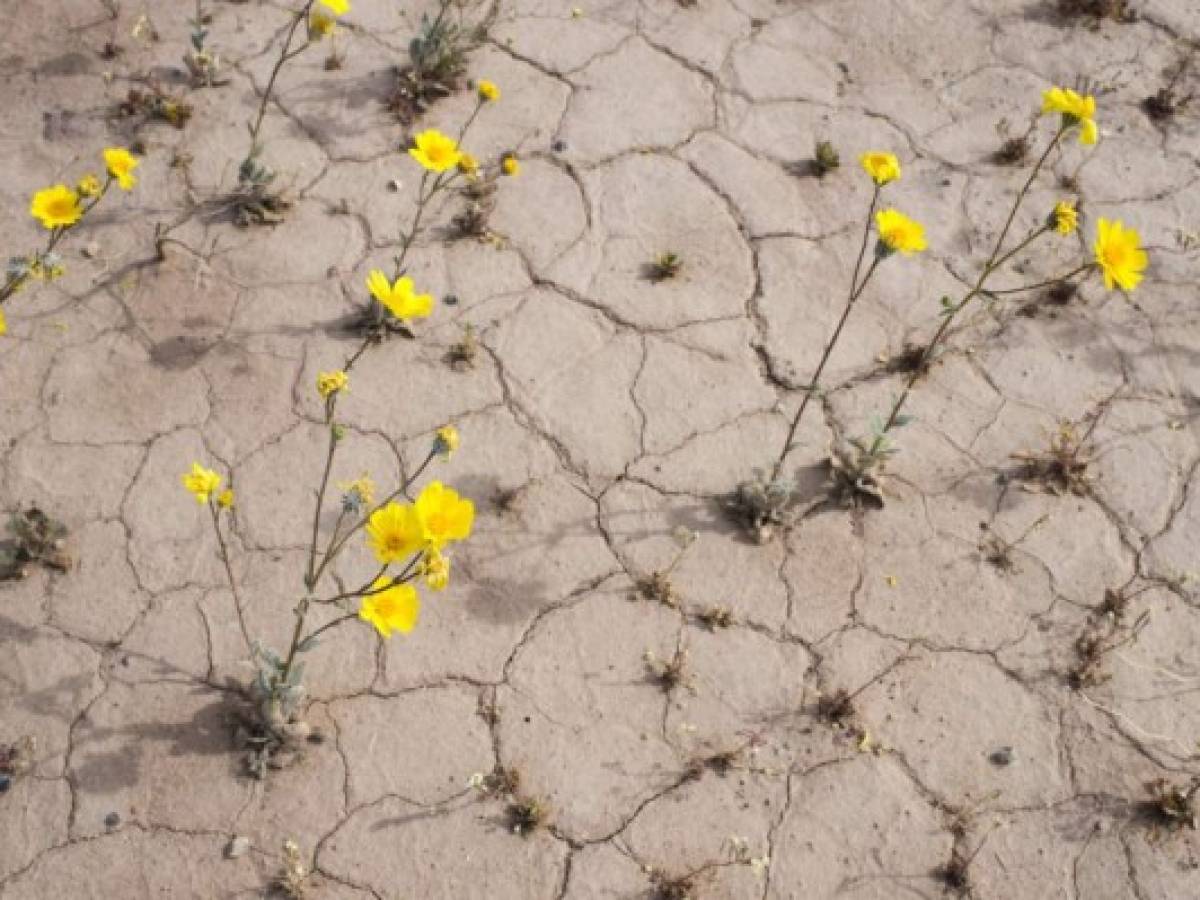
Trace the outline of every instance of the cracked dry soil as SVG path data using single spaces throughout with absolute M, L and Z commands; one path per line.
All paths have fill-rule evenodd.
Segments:
M 361 302 L 364 273 L 389 257 L 417 181 L 396 150 L 405 133 L 382 103 L 426 3 L 355 0 L 338 71 L 311 53 L 288 68 L 265 130 L 268 154 L 297 199 L 282 225 L 240 232 L 204 210 L 228 184 L 284 18 L 282 3 L 212 1 L 211 39 L 231 62 L 228 85 L 194 92 L 187 127 L 145 126 L 141 185 L 87 224 L 60 282 L 20 296 L 0 345 L 0 496 L 6 510 L 35 502 L 71 527 L 76 567 L 0 585 L 0 742 L 35 736 L 38 756 L 0 797 L 0 898 L 253 897 L 267 895 L 287 837 L 301 845 L 317 898 L 901 898 L 1184 900 L 1200 896 L 1200 843 L 1147 814 L 1147 784 L 1200 777 L 1200 592 L 1182 576 L 1200 567 L 1199 109 L 1161 122 L 1142 108 L 1200 28 L 1194 0 L 1144 0 L 1130 20 L 1067 19 L 1047 0 L 505 0 L 468 73 L 500 83 L 504 100 L 475 126 L 473 151 L 520 153 L 524 171 L 503 184 L 492 220 L 499 246 L 427 236 L 412 255 L 416 280 L 457 305 L 441 305 L 414 341 L 392 340 L 364 358 L 342 410 L 350 436 L 334 477 L 393 479 L 421 458 L 433 428 L 453 420 L 465 440 L 444 475 L 480 507 L 475 533 L 456 558 L 456 585 L 428 603 L 419 629 L 381 645 L 365 630 L 348 630 L 310 654 L 311 721 L 323 737 L 299 764 L 259 782 L 243 777 L 228 734 L 229 683 L 249 680 L 245 636 L 286 641 L 322 446 L 313 379 L 347 352 L 338 323 Z M 829 366 L 823 415 L 809 416 L 792 463 L 807 471 L 904 383 L 891 361 L 936 327 L 939 295 L 961 290 L 1008 211 L 1017 173 L 996 160 L 997 122 L 1026 123 L 1043 87 L 1087 77 L 1098 90 L 1102 139 L 1094 151 L 1054 157 L 1026 207 L 1032 217 L 1073 177 L 1089 216 L 1119 214 L 1140 229 L 1153 257 L 1148 279 L 1129 303 L 1091 283 L 1067 303 L 997 304 L 969 318 L 915 393 L 884 510 L 814 514 L 771 544 L 754 546 L 723 519 L 716 499 L 771 459 L 833 322 L 871 187 L 853 161 L 866 148 L 893 149 L 906 167 L 893 195 L 928 226 L 931 253 L 885 272 L 864 296 Z M 139 73 L 178 69 L 191 3 L 152 4 L 158 42 L 128 36 L 144 4 L 43 0 L 6 19 L 1 45 L 0 233 L 12 253 L 29 243 L 28 194 L 130 132 L 108 114 Z M 1012 453 L 1044 446 L 1060 420 L 1093 421 L 1093 487 L 1082 496 L 1032 493 L 1013 477 Z M 203 520 L 177 478 L 192 458 L 219 460 L 238 488 L 234 539 L 246 608 L 236 610 Z M 507 798 L 468 785 L 502 767 L 548 810 L 545 827 L 513 835 Z M 635 585 L 673 559 L 679 525 L 700 533 L 671 575 L 675 606 L 644 600 Z M 795 173 L 818 139 L 838 147 L 844 165 L 821 179 Z M 449 129 L 473 102 L 465 91 L 438 102 L 422 121 Z M 678 276 L 652 284 L 640 270 L 665 250 L 685 261 Z M 444 360 L 469 322 L 480 340 L 474 367 Z M 1096 672 L 1078 670 L 1082 636 L 1111 640 Z M 684 665 L 677 680 L 649 677 L 645 653 Z M 1062 261 L 1031 254 L 1025 274 L 1049 275 Z M 767 866 L 729 864 L 738 841 Z M 251 852 L 225 859 L 232 835 L 249 837 Z M 999 564 L 988 535 L 1018 542 Z M 157 226 L 173 239 L 155 260 Z

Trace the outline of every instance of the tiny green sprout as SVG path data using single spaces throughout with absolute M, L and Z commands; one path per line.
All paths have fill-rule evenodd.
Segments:
M 813 174 L 820 178 L 840 168 L 840 154 L 829 140 L 822 140 L 815 143 L 813 159 L 811 165 Z
M 652 262 L 648 265 L 646 274 L 651 281 L 658 282 L 672 279 L 678 276 L 683 266 L 683 259 L 675 252 L 668 251 L 657 254 Z

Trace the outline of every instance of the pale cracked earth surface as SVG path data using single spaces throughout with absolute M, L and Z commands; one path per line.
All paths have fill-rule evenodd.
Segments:
M 498 81 L 505 97 L 478 120 L 471 149 L 522 154 L 522 177 L 503 182 L 492 223 L 503 246 L 425 235 L 412 268 L 420 283 L 459 302 L 365 357 L 341 410 L 350 434 L 334 480 L 369 471 L 386 486 L 422 457 L 434 427 L 455 421 L 465 446 L 438 474 L 477 500 L 480 514 L 447 595 L 428 598 L 419 629 L 380 646 L 365 628 L 345 629 L 311 654 L 309 719 L 327 737 L 299 763 L 260 782 L 245 777 L 225 721 L 233 685 L 249 679 L 245 635 L 285 643 L 323 445 L 312 381 L 354 346 L 338 324 L 362 302 L 365 271 L 388 262 L 418 179 L 399 148 L 406 132 L 381 106 L 421 10 L 382 0 L 355 0 L 342 71 L 325 72 L 319 50 L 286 69 L 266 130 L 268 157 L 300 199 L 283 225 L 244 232 L 197 206 L 227 190 L 284 18 L 282 4 L 213 2 L 212 40 L 234 64 L 229 85 L 195 93 L 188 127 L 146 126 L 142 181 L 72 238 L 63 281 L 16 297 L 0 352 L 4 508 L 37 502 L 72 528 L 77 567 L 0 586 L 0 741 L 37 738 L 36 766 L 0 796 L 0 896 L 7 898 L 255 897 L 265 894 L 290 836 L 314 868 L 312 897 L 632 898 L 653 896 L 652 870 L 678 877 L 702 869 L 694 895 L 732 898 L 941 897 L 953 855 L 969 860 L 966 890 L 979 899 L 1200 897 L 1197 833 L 1156 828 L 1141 805 L 1154 778 L 1185 786 L 1200 773 L 1200 593 L 1180 576 L 1200 567 L 1200 328 L 1193 233 L 1200 229 L 1200 122 L 1193 107 L 1164 129 L 1139 108 L 1200 25 L 1192 0 L 1145 0 L 1137 22 L 1066 23 L 1042 0 L 622 0 L 506 0 L 469 73 Z M 931 253 L 889 263 L 865 295 L 830 366 L 828 402 L 807 419 L 793 461 L 808 485 L 834 434 L 855 434 L 904 379 L 886 361 L 937 326 L 937 297 L 960 290 L 986 254 L 1020 176 L 992 161 L 998 119 L 1023 124 L 1044 87 L 1082 77 L 1099 86 L 1102 140 L 1092 153 L 1070 143 L 1035 187 L 1022 227 L 1042 215 L 1073 173 L 1089 216 L 1118 215 L 1142 230 L 1153 260 L 1133 304 L 1090 284 L 1066 306 L 1000 304 L 970 318 L 917 392 L 883 511 L 824 510 L 764 547 L 749 543 L 721 514 L 715 499 L 774 456 L 840 303 L 870 188 L 853 160 L 865 148 L 895 149 L 906 169 L 888 197 L 929 225 Z M 79 171 L 130 127 L 106 116 L 136 74 L 179 67 L 191 3 L 151 4 L 158 44 L 128 38 L 143 3 L 126 2 L 115 26 L 91 0 L 44 0 L 7 19 L 0 45 L 3 251 L 33 247 L 29 193 Z M 1014 451 L 1042 446 L 1057 420 L 1099 416 L 1091 496 L 1032 494 L 1011 478 Z M 246 608 L 233 607 L 205 520 L 177 479 L 194 458 L 235 471 L 235 542 Z M 1072 689 L 1075 640 L 1102 620 L 1105 590 L 1134 591 L 1125 626 L 1148 614 L 1138 638 L 1106 655 L 1102 683 Z M 550 805 L 550 827 L 523 839 L 507 830 L 504 799 L 480 797 L 468 781 L 500 764 L 520 770 L 524 789 Z M 680 610 L 635 596 L 634 581 L 669 563 L 680 524 L 700 537 L 673 575 Z M 1020 259 L 1026 279 L 1059 271 L 1086 248 L 1072 238 Z M 666 658 L 685 647 L 690 682 L 666 693 L 648 677 L 644 653 Z M 1045 515 L 1002 572 L 980 553 L 981 522 L 1011 540 Z M 823 181 L 794 173 L 817 139 L 833 140 L 845 164 Z M 443 358 L 471 322 L 482 340 L 476 367 L 456 372 Z M 821 720 L 816 698 L 840 689 L 853 694 L 853 727 Z M 640 268 L 664 249 L 686 261 L 677 280 L 652 285 Z M 424 122 L 452 129 L 472 103 L 466 92 L 435 105 Z M 767 869 L 725 864 L 735 835 Z M 713 604 L 731 609 L 732 625 L 708 631 L 698 616 Z M 151 250 L 157 224 L 172 228 L 162 263 Z M 252 840 L 248 855 L 223 858 L 233 834 Z M 115 35 L 126 53 L 108 62 L 98 52 Z M 728 769 L 693 762 L 737 750 Z

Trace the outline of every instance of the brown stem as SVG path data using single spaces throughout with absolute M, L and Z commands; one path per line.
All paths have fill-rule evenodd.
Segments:
M 794 440 L 805 411 L 813 395 L 817 391 L 820 378 L 856 301 L 869 281 L 880 260 L 878 256 L 873 260 L 861 284 L 857 281 L 869 242 L 873 214 L 880 195 L 881 186 L 876 183 L 866 218 L 861 245 L 853 272 L 849 296 L 840 319 L 824 350 L 816 368 L 808 384 L 799 408 L 791 423 L 780 454 L 772 469 L 771 482 L 777 479 L 792 448 Z
M 252 158 L 258 145 L 258 138 L 275 82 L 283 66 L 305 50 L 311 42 L 307 41 L 294 52 L 289 52 L 296 32 L 301 24 L 307 17 L 315 0 L 306 0 L 302 7 L 295 12 L 286 36 L 281 53 L 270 74 L 253 124 L 250 129 L 251 147 L 246 159 Z

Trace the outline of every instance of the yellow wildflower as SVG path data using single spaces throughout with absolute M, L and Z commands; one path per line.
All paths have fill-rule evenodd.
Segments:
M 420 573 L 424 578 L 427 586 L 432 590 L 440 592 L 448 587 L 450 576 L 450 562 L 449 558 L 436 549 L 432 548 L 425 553 L 420 564 Z
M 218 495 L 217 500 L 217 505 L 223 509 L 228 509 L 232 507 L 234 503 L 234 494 L 233 490 L 227 488 Z
M 310 15 L 309 20 L 309 33 L 319 39 L 333 34 L 336 30 L 337 26 L 336 19 L 328 14 L 320 10 L 313 10 Z
M 7 333 L 7 322 L 2 308 L 0 308 L 0 336 L 1 336 Z
M 339 487 L 350 500 L 356 508 L 360 506 L 369 506 L 373 504 L 375 486 L 371 478 L 365 474 L 352 481 L 339 483 Z
M 424 547 L 425 541 L 423 524 L 413 505 L 392 502 L 372 513 L 366 527 L 368 544 L 381 564 L 403 561 Z
M 393 283 L 389 281 L 385 274 L 379 270 L 372 270 L 368 276 L 366 284 L 371 295 L 398 319 L 423 318 L 431 315 L 433 304 L 433 297 L 429 294 L 416 294 L 411 277 L 402 276 Z
M 416 589 L 410 584 L 398 584 L 388 577 L 378 577 L 371 585 L 368 595 L 363 597 L 358 614 L 359 618 L 372 624 L 383 638 L 390 638 L 392 632 L 410 633 L 416 625 L 420 609 L 420 601 Z
M 100 181 L 96 175 L 89 173 L 79 180 L 77 187 L 77 191 L 79 195 L 90 198 L 98 195 L 102 188 Z
M 1106 288 L 1111 290 L 1116 286 L 1126 291 L 1134 290 L 1143 278 L 1143 273 L 1148 263 L 1148 256 L 1140 246 L 1140 236 L 1136 230 L 1125 227 L 1121 221 L 1110 221 L 1101 217 L 1097 226 L 1097 239 L 1094 246 L 1095 258 L 1102 271 Z
M 105 149 L 103 155 L 108 172 L 115 179 L 123 190 L 130 190 L 137 184 L 137 178 L 132 174 L 141 162 L 127 150 L 119 147 Z
M 515 176 L 519 175 L 520 169 L 520 165 L 515 155 L 507 154 L 502 158 L 501 165 L 503 173 L 508 176 Z
M 899 252 L 907 256 L 926 250 L 927 246 L 922 225 L 904 215 L 893 207 L 876 212 L 876 220 L 881 244 L 885 252 Z
M 30 210 L 32 216 L 39 220 L 44 227 L 48 229 L 71 226 L 78 222 L 83 213 L 79 195 L 65 185 L 59 184 L 36 192 L 32 200 Z
M 1073 90 L 1054 87 L 1043 92 L 1043 114 L 1057 112 L 1061 114 L 1064 127 L 1070 128 L 1079 125 L 1081 130 L 1079 139 L 1081 143 L 1089 145 L 1095 144 L 1098 136 L 1098 128 L 1094 118 L 1096 106 L 1095 99 L 1092 95 L 1082 95 Z
M 182 482 L 186 489 L 194 495 L 198 503 L 207 504 L 211 495 L 217 491 L 221 482 L 221 477 L 214 471 L 202 467 L 198 462 L 193 462 L 191 471 L 182 475 Z
M 348 376 L 346 372 L 341 370 L 319 372 L 317 379 L 317 391 L 323 399 L 327 399 L 332 395 L 346 389 L 348 384 Z
M 440 173 L 457 166 L 461 157 L 461 152 L 453 139 L 434 129 L 428 129 L 416 135 L 414 142 L 416 146 L 408 151 L 410 155 L 427 170 Z
M 477 84 L 477 92 L 481 100 L 488 101 L 496 101 L 500 99 L 501 93 L 497 85 L 491 81 L 485 80 L 480 80 Z
M 460 172 L 469 177 L 474 177 L 478 172 L 478 160 L 471 154 L 466 152 L 462 152 L 457 165 Z
M 440 549 L 450 542 L 467 539 L 474 520 L 474 507 L 472 501 L 460 497 L 457 492 L 438 481 L 433 481 L 426 485 L 416 500 L 414 508 L 424 531 L 424 536 L 430 547 Z
M 1050 218 L 1050 225 L 1061 235 L 1067 236 L 1075 232 L 1078 225 L 1078 212 L 1074 204 L 1069 201 L 1061 201 L 1056 204 Z
M 346 14 L 350 9 L 350 4 L 349 0 L 319 0 L 319 2 L 331 11 L 338 16 Z
M 452 425 L 445 425 L 436 432 L 433 449 L 434 453 L 441 455 L 446 459 L 450 458 L 453 452 L 457 450 L 460 444 L 460 436 L 458 430 Z
M 870 151 L 860 156 L 860 164 L 877 185 L 882 186 L 901 177 L 901 168 L 897 157 L 890 153 L 879 151 Z

